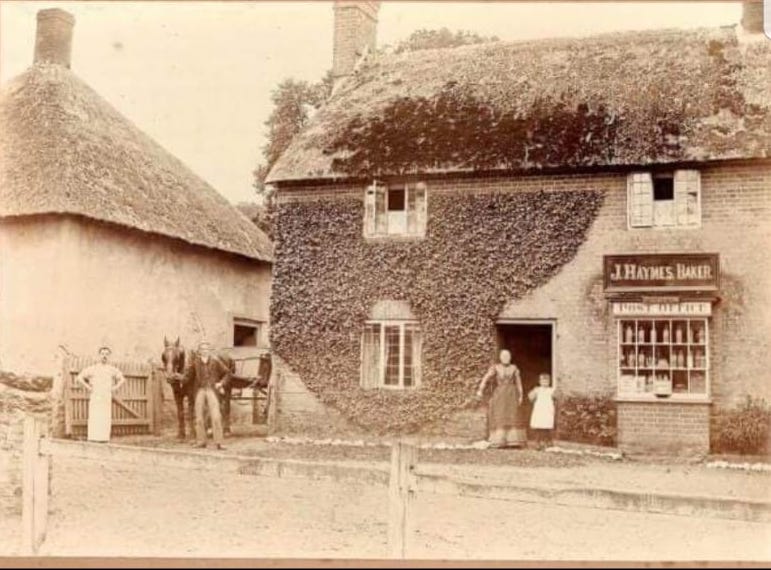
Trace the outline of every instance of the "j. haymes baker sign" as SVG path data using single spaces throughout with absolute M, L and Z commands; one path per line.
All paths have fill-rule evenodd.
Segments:
M 719 265 L 718 254 L 651 254 L 647 255 L 604 255 L 604 280 L 606 290 L 646 290 L 663 288 L 685 290 L 714 290 L 718 288 Z

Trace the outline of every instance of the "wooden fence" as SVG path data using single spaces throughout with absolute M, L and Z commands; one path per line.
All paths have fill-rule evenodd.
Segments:
M 147 466 L 164 465 L 189 469 L 234 470 L 266 477 L 333 478 L 388 486 L 388 546 L 390 558 L 406 559 L 414 518 L 412 511 L 417 492 L 454 496 L 461 496 L 578 507 L 661 513 L 688 516 L 706 516 L 771 523 L 771 504 L 735 499 L 627 492 L 602 489 L 558 489 L 521 487 L 514 485 L 462 480 L 443 474 L 419 471 L 417 449 L 410 444 L 396 443 L 392 445 L 390 470 L 374 465 L 339 464 L 330 462 L 246 457 L 134 446 L 53 439 L 49 438 L 44 420 L 28 415 L 24 424 L 22 505 L 23 545 L 25 553 L 35 554 L 45 538 L 50 488 L 50 457 L 71 457 L 101 461 L 114 460 Z
M 126 381 L 120 389 L 113 394 L 112 411 L 112 435 L 160 434 L 163 397 L 161 379 L 150 362 L 118 362 L 113 364 L 124 374 Z M 86 367 L 99 361 L 94 358 L 72 357 L 65 359 L 63 373 L 64 382 L 65 432 L 67 436 L 84 436 L 87 430 L 89 397 L 85 389 L 75 381 L 78 373 Z
M 255 460 L 238 456 L 205 454 L 186 451 L 148 448 L 133 446 L 52 439 L 47 436 L 47 423 L 38 417 L 29 416 L 25 417 L 23 450 L 22 545 L 24 553 L 35 555 L 45 539 L 48 523 L 50 484 L 50 457 L 72 457 L 96 460 L 116 460 L 151 466 L 160 464 L 193 469 L 225 469 Z M 405 558 L 409 531 L 410 508 L 415 492 L 415 474 L 416 448 L 402 443 L 393 445 L 391 467 L 389 474 L 371 466 L 332 465 L 328 462 L 259 459 L 261 463 L 268 463 L 272 468 L 260 469 L 259 476 L 283 477 L 289 473 L 303 478 L 333 477 L 342 475 L 357 481 L 368 481 L 375 484 L 387 482 L 389 489 L 388 545 L 392 557 Z

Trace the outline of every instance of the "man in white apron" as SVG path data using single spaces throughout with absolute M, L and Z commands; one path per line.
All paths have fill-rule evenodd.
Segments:
M 76 381 L 86 389 L 89 394 L 87 440 L 97 442 L 109 442 L 111 429 L 112 394 L 124 384 L 125 378 L 119 369 L 107 363 L 112 352 L 108 346 L 103 346 L 99 348 L 100 362 L 84 368 L 77 376 Z

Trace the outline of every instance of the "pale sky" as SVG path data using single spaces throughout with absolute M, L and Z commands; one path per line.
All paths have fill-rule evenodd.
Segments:
M 316 82 L 332 64 L 333 2 L 256 1 L 246 2 L 143 1 L 139 2 L 57 2 L 2 0 L 0 7 L 0 82 L 4 83 L 32 64 L 37 10 L 56 6 L 75 15 L 72 70 L 132 121 L 189 166 L 232 202 L 254 199 L 251 173 L 261 157 L 265 129 L 263 124 L 271 112 L 270 91 L 287 76 Z M 378 29 L 378 45 L 394 44 L 419 28 L 469 30 L 507 40 L 585 35 L 619 30 L 734 25 L 741 17 L 741 2 L 566 2 L 404 2 L 388 0 L 381 5 Z

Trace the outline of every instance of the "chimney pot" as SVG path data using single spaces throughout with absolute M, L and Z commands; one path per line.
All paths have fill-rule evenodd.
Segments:
M 764 7 L 762 1 L 755 1 L 745 0 L 742 4 L 742 15 L 741 24 L 743 29 L 749 33 L 763 33 L 763 29 L 764 25 L 763 20 L 763 15 Z
M 75 19 L 70 13 L 58 8 L 39 10 L 37 16 L 37 26 L 34 55 L 34 63 L 51 63 L 70 68 L 73 30 Z

